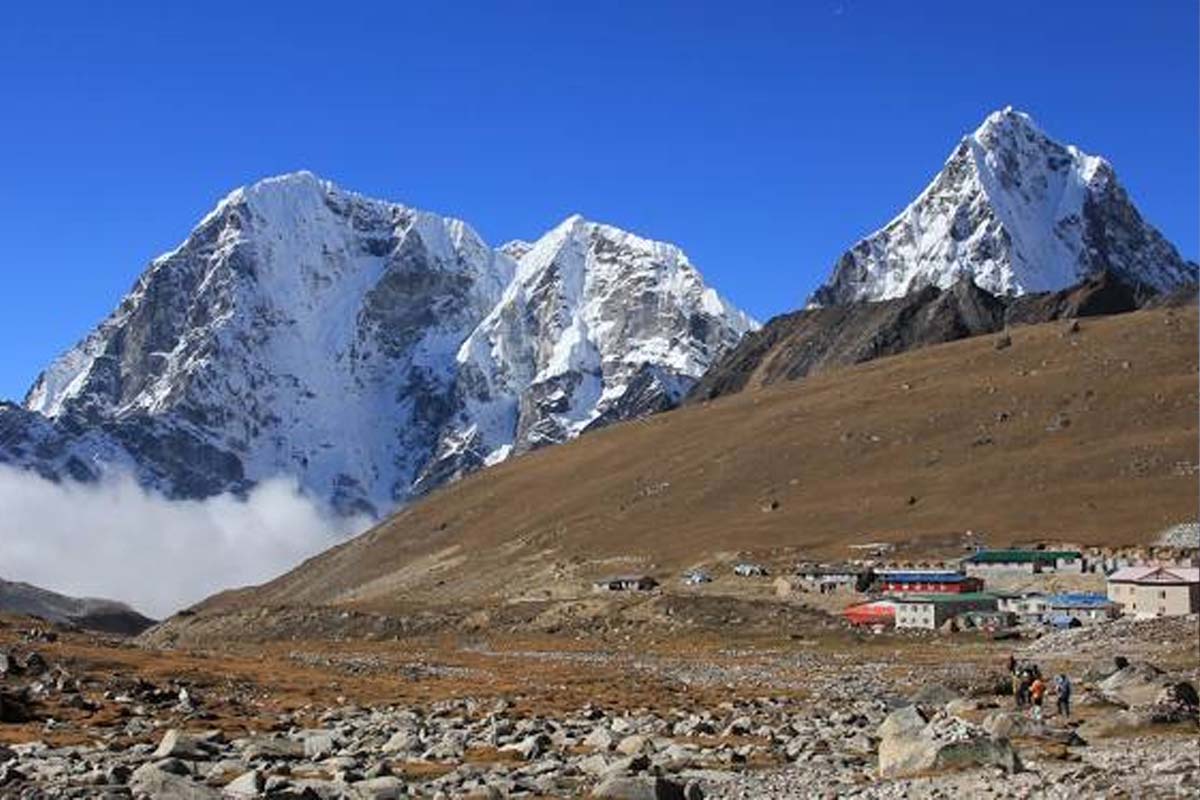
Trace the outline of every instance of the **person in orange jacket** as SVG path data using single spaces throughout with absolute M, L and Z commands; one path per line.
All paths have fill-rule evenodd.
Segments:
M 1034 720 L 1041 721 L 1042 717 L 1042 707 L 1044 695 L 1047 687 L 1039 674 L 1031 685 L 1029 691 L 1032 708 L 1032 715 Z

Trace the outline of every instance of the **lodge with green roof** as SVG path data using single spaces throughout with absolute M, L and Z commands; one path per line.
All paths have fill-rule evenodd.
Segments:
M 1085 560 L 1081 552 L 1076 550 L 1017 549 L 990 549 L 980 550 L 963 559 L 962 564 L 967 575 L 975 575 L 1013 571 L 1031 573 L 1054 572 L 1072 572 L 1079 573 L 1085 571 Z

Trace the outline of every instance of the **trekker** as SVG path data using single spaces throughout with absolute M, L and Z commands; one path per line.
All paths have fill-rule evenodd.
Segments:
M 1035 678 L 1029 689 L 1030 698 L 1032 705 L 1032 716 L 1035 721 L 1041 721 L 1042 717 L 1042 706 L 1046 685 L 1039 676 Z
M 1072 690 L 1072 685 L 1068 677 L 1064 674 L 1059 674 L 1056 679 L 1057 705 L 1057 711 L 1060 716 L 1070 718 L 1070 702 Z
M 1031 700 L 1030 693 L 1031 687 L 1034 681 L 1033 675 L 1027 670 L 1022 670 L 1018 690 L 1019 704 L 1020 708 L 1029 705 Z
M 1012 691 L 1016 708 L 1020 709 L 1023 705 L 1022 690 L 1023 689 L 1021 677 L 1018 673 L 1014 671 L 1011 676 L 1012 684 Z

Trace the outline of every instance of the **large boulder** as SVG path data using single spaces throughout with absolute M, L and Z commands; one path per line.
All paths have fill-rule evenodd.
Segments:
M 1021 764 L 1008 739 L 990 736 L 984 731 L 958 718 L 943 713 L 927 719 L 917 706 L 908 706 L 890 713 L 878 729 L 880 740 L 878 751 L 880 777 L 902 777 L 935 771 L 960 769 L 988 765 L 999 766 L 1010 772 L 1019 771 Z
M 1111 700 L 1130 706 L 1139 706 L 1153 703 L 1163 686 L 1162 670 L 1146 662 L 1128 663 L 1098 683 L 1098 687 L 1105 696 Z

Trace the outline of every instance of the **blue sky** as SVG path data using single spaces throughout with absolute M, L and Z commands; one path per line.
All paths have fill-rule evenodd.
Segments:
M 1050 135 L 1108 157 L 1144 214 L 1190 258 L 1198 256 L 1197 4 L 1190 2 L 924 2 L 916 4 L 816 0 L 800 3 L 275 3 L 62 2 L 9 8 L 0 27 L 0 238 L 0 397 L 19 398 L 38 370 L 109 312 L 152 256 L 176 245 L 211 206 L 231 188 L 267 175 L 306 168 L 357 191 L 465 218 L 493 243 L 536 236 L 573 211 L 682 245 L 712 284 L 760 319 L 796 307 L 846 247 L 887 221 L 926 184 L 957 141 L 993 109 L 1009 104 L 1030 112 Z

